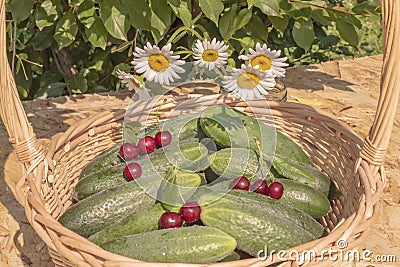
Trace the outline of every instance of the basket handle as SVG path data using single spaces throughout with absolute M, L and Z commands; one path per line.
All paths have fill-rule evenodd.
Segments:
M 8 62 L 6 50 L 6 28 L 5 5 L 5 0 L 0 0 L 0 114 L 7 131 L 9 134 L 9 139 L 15 149 L 19 162 L 24 164 L 24 165 L 27 170 L 31 164 L 39 159 L 44 157 L 45 150 L 39 143 L 28 120 L 18 94 L 17 88 Z
M 370 165 L 374 167 L 373 170 L 376 172 L 384 163 L 386 151 L 388 147 L 399 100 L 400 86 L 400 64 L 397 62 L 400 55 L 400 0 L 381 0 L 383 37 L 384 54 L 381 74 L 380 91 L 376 114 L 374 121 L 360 153 L 360 158 L 357 166 L 360 165 L 361 160 L 365 160 Z

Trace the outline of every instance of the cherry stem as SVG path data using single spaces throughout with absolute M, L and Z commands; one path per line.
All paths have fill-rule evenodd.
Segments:
M 118 152 L 118 156 L 125 164 L 126 165 L 127 165 L 127 161 L 125 160 L 123 156 L 121 156 Z

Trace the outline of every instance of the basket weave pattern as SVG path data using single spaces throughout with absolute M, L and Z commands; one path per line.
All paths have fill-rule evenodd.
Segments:
M 80 171 L 93 157 L 121 140 L 122 123 L 126 115 L 131 119 L 154 125 L 158 108 L 162 119 L 192 112 L 199 112 L 208 106 L 219 104 L 225 104 L 256 117 L 266 123 L 272 125 L 298 143 L 310 156 L 315 165 L 329 175 L 344 196 L 332 200 L 330 213 L 319 220 L 329 234 L 323 238 L 295 247 L 299 252 L 312 249 L 319 255 L 322 251 L 330 248 L 338 250 L 336 240 L 345 239 L 350 250 L 362 242 L 379 209 L 379 202 L 386 179 L 383 166 L 385 153 L 389 140 L 400 91 L 400 68 L 395 60 L 400 50 L 400 0 L 386 0 L 382 2 L 385 54 L 382 73 L 381 94 L 378 104 L 377 115 L 366 140 L 360 140 L 347 125 L 331 118 L 323 112 L 302 104 L 270 102 L 270 109 L 266 109 L 264 101 L 241 102 L 223 94 L 206 95 L 163 96 L 146 103 L 139 103 L 130 108 L 129 116 L 124 110 L 105 111 L 71 126 L 65 133 L 53 136 L 49 144 L 43 144 L 37 141 L 20 102 L 15 84 L 6 56 L 5 11 L 4 0 L 0 0 L 0 106 L 1 116 L 9 134 L 20 163 L 24 165 L 26 173 L 17 184 L 16 192 L 18 201 L 24 206 L 27 218 L 34 229 L 47 245 L 54 263 L 59 266 L 204 266 L 194 264 L 164 263 L 146 263 L 114 254 L 103 250 L 86 239 L 65 228 L 57 222 L 57 218 L 71 206 L 74 187 L 77 183 Z M 217 266 L 265 266 L 280 262 L 278 258 L 263 261 L 254 258 L 220 264 Z M 334 263 L 327 258 L 319 262 L 302 263 L 301 266 L 328 266 Z M 282 262 L 282 266 L 300 266 L 295 262 Z

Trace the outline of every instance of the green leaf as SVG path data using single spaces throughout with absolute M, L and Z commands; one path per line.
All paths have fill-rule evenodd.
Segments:
M 328 49 L 337 45 L 340 40 L 341 39 L 337 36 L 333 35 L 328 35 L 324 37 L 323 37 L 320 42 L 319 45 L 320 48 L 323 49 Z
M 15 71 L 16 69 L 15 78 L 14 76 L 17 85 L 22 87 L 25 88 L 30 88 L 30 87 L 32 84 L 32 73 L 30 65 L 23 62 L 25 69 L 23 70 L 20 65 L 22 63 L 18 60 L 16 65 L 18 65 L 20 66 L 16 66 Z M 25 75 L 26 73 L 26 77 Z
M 69 4 L 70 6 L 73 5 L 79 5 L 84 1 L 86 0 L 69 0 Z
M 157 45 L 158 45 L 158 43 L 162 40 L 162 36 L 158 30 L 154 29 L 151 32 L 152 36 L 154 40 L 154 44 Z
M 303 3 L 299 2 L 293 2 L 288 6 L 291 7 L 287 10 L 286 11 L 288 14 L 294 18 L 310 18 L 312 9 L 311 8 L 311 7 Z
M 125 63 L 121 63 L 117 65 L 116 65 L 111 73 L 115 76 L 117 76 L 116 71 L 119 70 L 129 73 L 133 70 L 132 69 L 131 65 Z
M 218 25 L 218 20 L 219 16 L 222 12 L 224 8 L 224 6 L 221 0 L 199 0 L 199 5 L 205 16 L 211 20 L 217 25 Z
M 125 11 L 125 7 L 121 5 L 118 0 L 104 0 L 100 2 L 101 11 L 100 9 L 100 15 L 105 27 L 110 34 L 112 36 L 118 39 L 126 41 L 127 39 L 127 33 L 129 29 L 128 21 L 127 17 L 124 13 Z
M 246 25 L 248 24 L 252 17 L 252 10 L 251 8 L 249 9 L 241 9 L 238 14 L 235 21 L 234 25 L 234 29 L 237 30 L 242 28 Z
M 23 100 L 27 99 L 28 97 L 29 92 L 28 91 L 27 89 L 21 86 L 17 85 L 17 89 L 19 94 L 19 97 Z
M 250 37 L 242 37 L 244 38 L 239 38 L 237 39 L 240 43 L 243 49 L 253 48 L 255 45 L 255 41 Z
M 53 4 L 51 0 L 45 0 L 38 8 L 35 14 L 36 26 L 40 29 L 38 30 L 43 30 L 43 28 L 53 25 L 58 18 L 57 7 Z
M 57 68 L 50 68 L 48 71 L 44 72 L 40 78 L 40 87 L 46 87 L 53 83 L 60 82 L 63 78 L 63 77 Z
M 337 21 L 336 22 L 336 27 L 339 32 L 340 36 L 351 45 L 357 46 L 359 42 L 358 35 L 355 29 L 354 25 L 351 24 L 345 21 L 339 20 Z
M 21 65 L 25 63 L 23 61 L 28 59 L 28 55 L 25 53 L 19 53 L 17 56 L 18 61 L 17 59 L 16 63 L 15 68 L 16 73 L 19 73 L 21 69 Z
M 70 90 L 74 93 L 84 93 L 88 90 L 87 85 L 86 79 L 83 76 L 82 74 L 75 74 L 69 79 L 68 84 L 70 88 Z
M 60 48 L 69 46 L 75 39 L 75 37 L 78 31 L 78 28 L 75 17 L 73 13 L 73 9 L 71 8 L 70 10 L 66 12 L 58 22 L 56 26 L 54 38 L 58 44 Z
M 94 47 L 98 47 L 103 49 L 104 50 L 107 44 L 107 36 L 108 34 L 106 28 L 105 28 L 103 23 L 100 18 L 96 16 L 95 18 L 94 16 L 94 22 L 90 28 L 86 28 L 85 31 L 86 37 L 87 35 L 88 40 Z
M 269 16 L 268 18 L 271 22 L 274 27 L 282 33 L 284 33 L 288 25 L 289 21 L 289 17 L 288 15 L 284 15 L 281 17 Z
M 108 66 L 111 61 L 110 57 L 111 49 L 107 48 L 106 50 L 102 50 L 98 49 L 94 51 L 96 52 L 92 54 L 92 58 L 93 58 L 88 64 L 88 69 L 91 70 L 102 71 Z
M 181 19 L 184 25 L 188 27 L 192 27 L 193 23 L 192 22 L 191 3 L 192 2 L 188 2 L 188 0 L 183 0 L 179 1 L 173 0 L 168 0 L 168 2 L 174 12 L 177 17 Z
M 121 0 L 122 7 L 123 6 L 124 6 L 126 10 L 125 15 L 127 15 L 129 24 L 133 25 L 136 29 L 146 30 L 150 30 L 151 28 L 151 10 L 148 3 L 144 0 L 134 0 L 136 1 L 128 0 Z
M 157 29 L 160 34 L 160 35 L 164 35 L 164 33 L 168 30 L 171 25 L 172 21 L 172 11 L 170 7 L 165 0 L 150 0 L 151 8 L 151 26 L 155 29 Z
M 318 7 L 328 8 L 327 7 L 327 2 L 323 0 L 310 0 L 312 1 L 307 1 L 308 4 L 314 5 Z
M 380 1 L 378 0 L 365 0 L 367 1 L 360 2 L 352 8 L 352 11 L 357 14 L 363 14 L 368 13 L 373 14 L 380 13 L 381 11 Z
M 86 28 L 90 28 L 93 24 L 95 21 L 96 10 L 94 4 L 95 3 L 91 0 L 84 0 L 79 6 L 77 10 L 77 16 L 79 20 Z
M 51 46 L 54 40 L 55 26 L 53 25 L 54 26 L 44 28 L 44 29 L 35 33 L 35 34 L 30 41 L 30 43 L 33 46 L 34 50 L 41 51 L 46 49 Z
M 250 8 L 256 4 L 256 3 L 260 1 L 258 0 L 247 0 L 248 6 Z
M 302 48 L 307 51 L 311 46 L 313 42 L 315 37 L 314 34 L 314 30 L 313 25 L 311 20 L 308 20 L 300 18 L 295 21 L 292 32 L 293 38 L 296 43 Z
M 261 40 L 265 42 L 268 42 L 268 31 L 267 27 L 264 23 L 260 18 L 259 16 L 252 16 L 252 17 L 249 23 L 244 27 L 248 35 L 253 37 L 254 38 Z
M 362 26 L 361 21 L 354 16 L 355 15 L 348 14 L 344 14 L 344 18 L 342 20 L 354 25 L 355 26 L 360 29 L 362 28 Z
M 253 5 L 259 8 L 263 13 L 269 16 L 273 16 L 282 17 L 281 13 L 279 9 L 279 5 L 278 0 L 259 0 Z
M 316 21 L 322 25 L 327 26 L 331 26 L 332 24 L 330 20 L 331 20 L 329 15 L 327 11 L 322 9 L 313 9 L 312 12 L 311 17 Z
M 228 11 L 223 13 L 219 21 L 219 30 L 224 40 L 228 40 L 234 33 L 235 29 L 234 26 L 236 19 L 238 11 L 238 6 L 235 4 L 231 6 L 231 7 Z
M 26 19 L 30 16 L 32 10 L 35 3 L 35 0 L 10 0 L 8 4 L 8 7 L 11 11 L 13 19 L 17 21 L 22 21 Z
M 46 99 L 52 97 L 56 97 L 61 96 L 63 95 L 66 84 L 62 82 L 55 82 L 57 83 L 53 83 L 46 87 L 42 87 L 35 93 L 34 98 L 42 99 Z

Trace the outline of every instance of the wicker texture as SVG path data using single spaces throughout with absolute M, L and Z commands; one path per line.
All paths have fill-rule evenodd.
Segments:
M 379 202 L 386 179 L 383 165 L 399 97 L 400 85 L 400 69 L 397 59 L 400 49 L 400 0 L 382 0 L 385 53 L 382 72 L 381 89 L 376 118 L 365 141 L 360 140 L 348 126 L 309 106 L 292 103 L 269 102 L 270 109 L 266 109 L 264 101 L 241 102 L 223 94 L 203 95 L 163 96 L 146 103 L 138 103 L 131 107 L 129 115 L 123 110 L 106 111 L 73 125 L 64 133 L 52 137 L 50 144 L 42 144 L 37 141 L 21 104 L 8 62 L 6 53 L 5 8 L 4 0 L 0 0 L 0 109 L 1 115 L 19 160 L 25 167 L 26 174 L 20 179 L 16 189 L 17 199 L 24 206 L 27 218 L 32 226 L 48 247 L 54 263 L 58 266 L 201 266 L 196 264 L 160 263 L 146 263 L 107 252 L 59 224 L 56 219 L 72 205 L 71 196 L 78 179 L 80 170 L 97 154 L 112 146 L 121 139 L 122 123 L 125 117 L 150 124 L 155 123 L 158 108 L 162 118 L 173 117 L 192 112 L 198 112 L 209 106 L 223 103 L 257 117 L 262 121 L 275 127 L 298 143 L 310 156 L 315 165 L 329 175 L 344 195 L 331 202 L 332 210 L 320 220 L 329 234 L 325 237 L 296 247 L 299 252 L 312 249 L 318 254 L 329 248 L 339 250 L 336 242 L 340 239 L 346 239 L 349 249 L 354 248 L 362 242 L 379 209 Z M 263 261 L 254 258 L 220 264 L 217 266 L 265 266 L 280 262 L 278 258 Z M 306 263 L 282 262 L 280 266 L 329 266 L 334 264 L 326 257 L 323 261 Z

